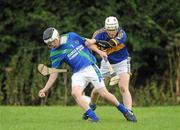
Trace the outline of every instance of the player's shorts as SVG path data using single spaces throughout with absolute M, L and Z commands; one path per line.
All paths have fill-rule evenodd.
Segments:
M 73 74 L 71 78 L 72 82 L 72 87 L 75 86 L 79 86 L 83 88 L 84 90 L 86 86 L 90 83 L 92 83 L 95 89 L 99 89 L 100 88 L 105 87 L 104 80 L 103 82 L 103 77 L 99 69 L 96 65 L 91 66 L 93 65 L 89 66 Z
M 130 74 L 131 73 L 130 66 L 131 66 L 130 63 L 130 57 L 128 57 L 128 58 L 116 64 L 111 64 L 112 67 L 115 73 L 116 71 L 117 75 L 119 75 L 123 73 L 129 73 Z M 107 63 L 103 60 L 101 61 L 101 65 L 100 69 L 103 76 L 104 77 L 110 77 L 110 74 Z

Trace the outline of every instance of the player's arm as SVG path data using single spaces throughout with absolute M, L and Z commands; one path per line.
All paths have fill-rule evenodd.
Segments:
M 127 36 L 125 32 L 126 31 L 121 30 L 118 32 L 118 36 L 114 38 L 109 40 L 108 42 L 114 47 L 118 45 L 119 44 L 125 44 Z
M 109 48 L 112 48 L 113 47 L 113 43 L 112 45 L 109 41 L 103 40 L 103 37 L 101 32 L 104 32 L 104 28 L 103 30 L 101 29 L 99 30 L 98 30 L 94 33 L 92 38 L 95 39 L 96 39 L 96 43 L 95 43 L 101 50 L 105 50 Z
M 93 45 L 97 45 L 95 46 L 105 49 L 113 47 L 110 43 L 104 40 L 92 39 L 87 39 L 86 37 L 86 46 L 89 47 Z
M 88 48 L 95 52 L 100 56 L 101 56 L 102 59 L 106 57 L 107 57 L 107 53 L 99 49 L 98 48 L 96 45 L 93 45 L 89 47 Z
M 90 49 L 100 55 L 102 58 L 107 57 L 107 56 L 106 52 L 102 51 L 99 49 L 98 48 L 96 44 L 97 40 L 96 42 L 96 39 L 87 39 L 86 37 L 86 40 L 85 45 Z
M 49 78 L 44 87 L 44 88 L 39 91 L 39 97 L 45 97 L 45 92 L 46 92 L 51 88 L 53 84 L 56 80 L 58 76 L 58 73 L 52 73 L 54 74 L 50 74 Z
M 45 97 L 45 92 L 46 92 L 51 88 L 53 84 L 56 80 L 58 76 L 58 73 L 54 73 L 50 74 L 50 75 L 47 82 L 46 83 L 44 87 L 44 88 L 39 91 L 39 97 Z M 51 51 L 50 56 L 51 54 L 50 60 L 51 58 L 52 66 L 53 68 L 57 68 L 61 65 L 63 57 L 65 57 L 63 55 L 58 57 L 58 58 L 53 56 L 53 51 Z
M 116 37 L 111 39 L 108 41 L 100 40 L 96 40 L 96 43 L 95 44 L 99 47 L 105 49 L 103 50 L 115 47 L 119 45 L 120 44 L 125 44 L 127 35 L 126 34 L 122 29 L 119 33 L 118 31 L 118 36 L 116 36 Z M 98 39 L 98 38 L 99 37 L 95 38 Z
M 103 40 L 96 40 L 96 43 L 95 44 L 99 47 L 105 49 L 111 48 L 115 46 L 111 43 L 107 41 Z

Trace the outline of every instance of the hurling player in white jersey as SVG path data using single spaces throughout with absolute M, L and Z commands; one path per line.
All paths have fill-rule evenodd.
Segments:
M 98 30 L 94 33 L 93 38 L 94 39 L 97 41 L 103 40 L 108 42 L 108 44 L 107 45 L 104 41 L 104 44 L 100 43 L 95 44 L 102 50 L 106 52 L 107 52 L 108 58 L 109 61 L 113 69 L 119 77 L 119 81 L 117 81 L 119 88 L 121 94 L 123 99 L 123 103 L 129 110 L 133 115 L 132 108 L 132 98 L 129 90 L 130 70 L 130 59 L 129 55 L 125 42 L 126 42 L 126 38 L 127 36 L 125 32 L 119 25 L 117 18 L 113 16 L 110 16 L 106 18 L 104 28 Z M 101 63 L 100 69 L 102 73 L 105 80 L 106 81 L 107 81 L 107 77 L 110 77 L 109 69 L 107 64 L 105 60 L 102 60 Z M 91 101 L 92 99 L 91 105 L 90 103 L 91 108 L 96 108 L 96 105 L 95 105 L 98 99 L 98 94 L 96 90 L 94 88 L 91 94 Z
M 126 119 L 131 120 L 133 121 L 134 117 L 129 112 L 127 108 L 117 100 L 115 96 L 108 91 L 105 86 L 102 75 L 99 69 L 96 65 L 96 61 L 95 57 L 91 54 L 90 49 L 94 51 L 102 57 L 107 57 L 106 53 L 102 51 L 95 47 L 89 45 L 96 43 L 96 39 L 88 39 L 84 38 L 73 32 L 70 32 L 66 34 L 60 36 L 58 31 L 54 28 L 50 27 L 45 30 L 43 34 L 43 39 L 46 44 L 51 48 L 50 55 L 51 62 L 53 68 L 59 68 L 63 62 L 67 63 L 71 68 L 73 72 L 73 74 L 71 78 L 72 79 L 71 88 L 71 93 L 78 105 L 84 110 L 84 114 L 85 114 L 87 118 L 94 122 L 98 122 L 99 120 L 95 113 L 90 107 L 85 98 L 84 100 L 83 92 L 86 87 L 88 83 L 92 83 L 94 87 L 100 95 L 101 96 L 110 102 L 115 106 L 116 106 L 119 111 L 125 115 L 126 115 Z M 58 76 L 58 73 L 52 73 L 54 74 L 50 74 L 49 78 L 44 87 L 39 92 L 39 96 L 41 97 L 45 97 L 45 93 L 50 89 Z

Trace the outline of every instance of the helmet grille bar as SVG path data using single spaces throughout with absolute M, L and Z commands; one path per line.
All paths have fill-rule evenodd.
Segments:
M 43 40 L 46 40 L 52 37 L 54 29 L 53 28 L 49 28 L 45 30 L 43 36 Z

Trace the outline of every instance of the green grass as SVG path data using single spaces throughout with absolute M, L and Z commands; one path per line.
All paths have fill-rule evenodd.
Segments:
M 0 130 L 180 130 L 180 106 L 162 107 L 142 107 L 134 108 L 134 111 L 139 121 L 136 123 L 127 122 L 121 114 L 113 107 L 98 107 L 96 111 L 97 114 L 100 118 L 100 122 L 96 123 L 92 123 L 81 119 L 83 111 L 78 107 L 64 107 L 60 106 L 46 107 L 18 107 L 0 106 Z

